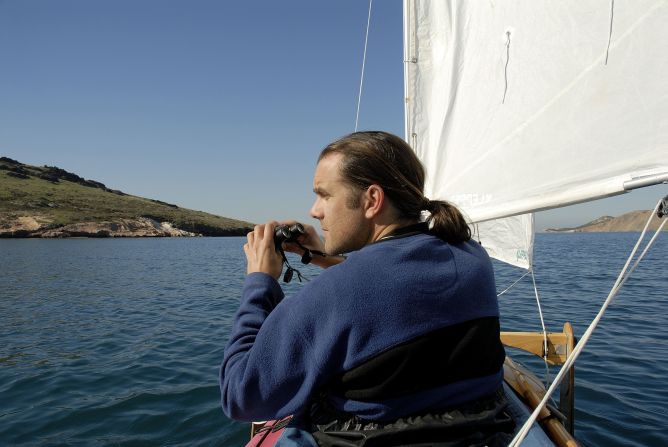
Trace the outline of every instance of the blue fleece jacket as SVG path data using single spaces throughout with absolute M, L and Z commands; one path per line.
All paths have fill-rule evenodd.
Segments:
M 334 377 L 367 361 L 380 353 L 421 335 L 448 326 L 483 317 L 499 317 L 492 266 L 486 252 L 475 242 L 450 245 L 427 233 L 411 236 L 379 241 L 349 255 L 343 263 L 326 269 L 294 295 L 286 299 L 276 279 L 262 273 L 252 273 L 246 278 L 240 303 L 220 371 L 221 402 L 224 412 L 233 419 L 249 421 L 274 419 L 304 412 L 315 394 Z M 490 394 L 501 385 L 502 373 L 501 368 L 497 373 L 460 381 L 407 396 L 374 402 L 362 402 L 331 395 L 331 403 L 338 408 L 372 420 L 384 420 L 405 416 L 425 409 L 446 408 Z

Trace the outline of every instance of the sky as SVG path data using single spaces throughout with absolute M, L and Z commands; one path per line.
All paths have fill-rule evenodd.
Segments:
M 182 207 L 253 222 L 292 219 L 314 223 L 307 213 L 313 201 L 312 178 L 318 153 L 328 143 L 354 130 L 369 2 L 361 0 L 225 1 L 213 0 L 0 0 L 0 154 L 28 164 L 56 166 L 127 193 L 176 204 Z M 381 129 L 403 136 L 403 66 L 401 0 L 374 1 L 358 129 Z M 651 209 L 668 190 L 665 184 L 598 201 L 537 213 L 536 228 L 577 226 L 604 215 L 616 216 L 636 209 Z

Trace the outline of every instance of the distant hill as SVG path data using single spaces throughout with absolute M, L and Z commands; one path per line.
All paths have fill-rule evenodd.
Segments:
M 650 210 L 631 211 L 618 217 L 606 216 L 600 217 L 586 224 L 572 228 L 566 228 L 546 229 L 545 232 L 638 232 L 642 231 L 652 211 Z M 661 221 L 657 216 L 654 216 L 650 224 L 649 230 L 656 230 Z
M 126 194 L 121 191 L 108 188 L 100 182 L 85 179 L 75 174 L 54 166 L 31 166 L 6 157 L 0 157 L 0 237 L 129 237 L 152 236 L 227 236 L 244 235 L 253 228 L 251 223 L 182 208 L 172 204 Z

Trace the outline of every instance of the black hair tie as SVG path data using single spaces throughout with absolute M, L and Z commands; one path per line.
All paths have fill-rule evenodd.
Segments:
M 435 202 L 426 198 L 424 198 L 422 209 L 433 213 Z

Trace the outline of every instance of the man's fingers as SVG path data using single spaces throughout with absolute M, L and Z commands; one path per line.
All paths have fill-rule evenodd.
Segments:
M 264 225 L 256 225 L 253 232 L 257 237 L 257 238 L 261 240 L 263 238 L 264 232 Z
M 279 223 L 275 221 L 271 221 L 265 224 L 255 225 L 253 232 L 248 234 L 250 235 L 253 234 L 254 238 L 258 240 L 258 241 L 268 239 L 273 239 L 273 233 L 274 229 Z
M 274 244 L 274 227 L 279 224 L 275 221 L 271 221 L 262 226 L 263 236 L 262 240 L 266 247 Z
M 276 222 L 268 222 L 268 223 L 255 226 L 252 232 L 247 234 L 247 242 L 243 247 L 247 262 L 247 273 L 261 272 L 266 273 L 275 278 L 279 277 L 282 269 L 283 263 L 274 246 L 274 237 L 273 233 Z

